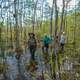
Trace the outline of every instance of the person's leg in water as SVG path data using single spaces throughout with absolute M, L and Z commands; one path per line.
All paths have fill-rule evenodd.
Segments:
M 35 60 L 35 52 L 36 50 L 33 46 L 32 53 L 32 60 L 36 61 Z
M 46 49 L 46 54 L 48 54 L 49 45 L 47 45 L 49 44 L 45 45 Z
M 45 46 L 43 44 L 42 49 L 43 55 L 45 53 L 44 49 L 45 51 Z
M 43 47 L 42 45 L 42 52 L 45 53 L 43 54 L 48 53 L 48 47 L 49 49 L 48 45 L 44 45 Z
M 45 45 L 45 53 L 46 51 L 45 56 L 46 64 L 48 62 L 48 58 L 49 54 L 48 55 L 49 45 Z
M 36 48 L 35 47 L 31 47 L 30 50 L 31 55 L 30 66 L 30 71 L 35 72 L 33 71 L 37 69 L 36 64 L 37 66 L 37 63 L 35 59 L 35 54 Z
M 35 51 L 34 47 L 30 47 L 30 48 L 31 60 L 35 60 Z
M 64 52 L 64 44 L 61 43 L 61 52 Z

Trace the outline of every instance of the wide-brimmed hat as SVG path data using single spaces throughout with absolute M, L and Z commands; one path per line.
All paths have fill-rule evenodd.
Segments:
M 29 37 L 31 35 L 35 36 L 35 34 L 33 33 L 28 33 Z

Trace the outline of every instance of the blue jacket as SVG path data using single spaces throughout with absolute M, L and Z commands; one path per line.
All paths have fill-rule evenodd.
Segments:
M 52 41 L 52 39 L 50 37 L 46 36 L 43 38 L 43 42 L 46 46 L 46 44 L 50 44 Z

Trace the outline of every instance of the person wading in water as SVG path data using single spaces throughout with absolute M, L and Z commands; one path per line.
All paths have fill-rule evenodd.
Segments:
M 28 67 L 30 70 L 30 71 L 34 71 L 36 69 L 36 65 L 37 63 L 35 59 L 35 54 L 37 46 L 36 37 L 35 39 L 35 35 L 36 34 L 32 33 L 27 34 L 29 35 L 28 43 L 28 47 L 31 55 L 30 64 Z

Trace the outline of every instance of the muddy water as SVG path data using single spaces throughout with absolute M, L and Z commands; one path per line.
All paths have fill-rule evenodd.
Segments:
M 31 73 L 27 71 L 25 67 L 26 64 L 29 64 L 30 59 L 30 55 L 29 50 L 26 50 L 26 54 L 23 54 L 20 59 L 20 70 L 22 79 L 27 80 L 36 80 L 38 76 L 41 76 L 42 74 L 42 70 L 43 72 L 43 73 L 47 75 L 48 76 L 50 71 L 48 71 L 49 65 L 45 66 L 44 64 L 44 60 L 40 52 L 41 52 L 41 49 L 39 49 L 36 51 L 35 58 L 38 63 L 38 68 L 36 72 L 35 71 L 35 76 L 31 76 L 30 74 Z M 16 58 L 15 59 L 15 55 L 11 56 L 7 56 L 6 59 L 6 64 L 8 64 L 8 68 L 6 72 L 6 77 L 7 75 L 8 80 L 16 80 L 17 77 L 19 73 L 18 70 L 18 65 L 17 67 L 18 63 L 18 62 Z

